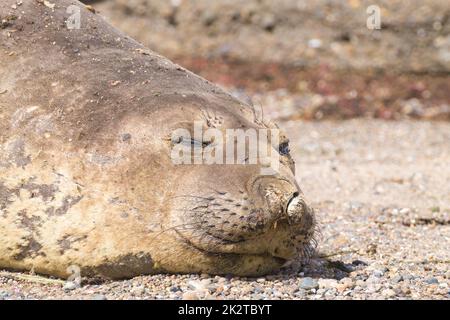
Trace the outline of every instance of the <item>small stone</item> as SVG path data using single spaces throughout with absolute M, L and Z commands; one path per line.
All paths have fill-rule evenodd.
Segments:
M 76 283 L 71 281 L 67 281 L 63 287 L 63 290 L 66 291 L 71 291 L 76 289 L 80 287 L 79 284 Z
M 406 280 L 414 280 L 415 278 L 414 276 L 410 274 L 405 274 L 407 275 L 403 275 L 403 279 Z
M 126 142 L 130 140 L 132 136 L 130 135 L 132 134 L 126 133 L 121 135 L 121 140 L 124 142 Z
M 172 292 L 177 292 L 182 290 L 177 286 L 173 286 L 168 289 Z
M 372 284 L 380 282 L 380 277 L 379 277 L 372 275 L 370 277 L 369 275 L 369 279 L 368 277 L 366 281 L 368 284 Z
M 396 295 L 395 291 L 391 289 L 386 289 L 381 292 L 381 293 L 384 297 L 388 297 L 388 298 L 392 297 Z
M 430 284 L 439 284 L 439 283 L 438 279 L 437 279 L 433 277 L 433 278 L 426 279 L 425 282 L 425 283 Z
M 250 299 L 253 300 L 261 300 L 262 298 L 262 296 L 258 294 L 252 294 Z
M 446 283 L 444 282 L 440 282 L 442 283 L 439 283 L 439 287 L 442 288 L 447 288 L 450 286 Z
M 391 279 L 393 281 L 391 282 L 398 283 L 404 280 L 402 275 L 397 275 Z
M 333 279 L 320 279 L 318 280 L 319 288 L 335 288 L 338 283 L 337 280 Z
M 206 284 L 201 281 L 189 281 L 188 284 L 189 289 L 201 291 L 199 290 L 205 290 L 206 288 Z
M 435 206 L 431 208 L 431 210 L 433 213 L 437 213 L 440 212 L 440 207 L 439 206 Z
M 322 45 L 322 41 L 321 39 L 313 38 L 315 39 L 310 39 L 308 42 L 308 46 L 311 48 L 315 48 L 313 49 L 320 48 Z
M 5 299 L 9 297 L 10 295 L 10 293 L 6 291 L 2 291 L 4 290 L 0 291 L 0 299 Z
M 404 285 L 401 289 L 402 293 L 406 295 L 410 294 L 411 292 L 410 288 L 405 286 Z
M 353 286 L 353 281 L 352 279 L 347 277 L 348 278 L 344 278 L 339 281 L 342 284 L 347 285 L 345 286 L 349 287 Z
M 133 287 L 130 291 L 131 294 L 136 295 L 141 295 L 145 293 L 145 287 L 143 286 L 136 286 L 138 287 Z
M 301 280 L 299 285 L 300 287 L 301 288 L 307 290 L 314 289 L 319 287 L 318 281 L 314 279 L 309 277 L 306 277 Z
M 356 201 L 347 203 L 348 208 L 352 210 L 356 210 L 355 211 L 360 209 L 364 207 L 363 203 L 359 202 L 354 202 Z
M 374 293 L 378 292 L 381 288 L 381 285 L 379 284 L 369 284 L 366 289 L 367 292 L 370 293 Z
M 353 280 L 350 278 L 342 278 L 339 283 L 336 285 L 336 289 L 341 293 L 350 288 L 353 286 Z
M 325 289 L 321 288 L 323 289 L 318 289 L 316 293 L 319 295 L 323 295 L 326 291 L 326 289 Z
M 216 292 L 219 286 L 217 285 L 219 284 L 211 284 L 207 286 L 207 290 L 211 293 L 212 293 Z
M 213 281 L 209 278 L 205 278 L 200 281 L 200 282 L 203 287 L 205 287 L 209 286 L 212 282 Z
M 352 290 L 346 290 L 348 291 L 344 291 L 343 294 L 345 296 L 350 296 L 352 292 Z
M 384 273 L 382 270 L 374 270 L 372 273 L 372 275 L 378 278 L 379 278 L 383 277 Z
M 228 282 L 228 279 L 224 277 L 216 276 L 215 278 L 217 282 L 222 284 Z
M 267 31 L 273 31 L 276 25 L 276 20 L 274 16 L 270 14 L 269 15 L 265 15 L 262 19 L 261 23 L 261 27 Z
M 385 190 L 382 186 L 378 185 L 375 187 L 375 194 L 380 195 L 378 194 L 382 194 L 386 191 Z
M 361 266 L 365 266 L 369 265 L 365 262 L 361 260 L 354 260 L 353 262 L 352 260 L 352 265 L 358 266 L 363 265 Z
M 199 300 L 199 298 L 196 292 L 190 291 L 183 293 L 182 299 L 185 300 Z
M 202 15 L 201 19 L 204 25 L 207 26 L 211 26 L 218 18 L 218 17 L 214 12 L 210 11 L 205 11 Z
M 215 293 L 219 294 L 223 292 L 224 290 L 224 286 L 220 285 L 216 288 Z
M 91 299 L 94 300 L 107 300 L 107 297 L 105 295 L 101 294 L 96 294 L 92 296 Z
M 366 281 L 364 281 L 360 279 L 356 281 L 355 284 L 357 286 L 362 287 L 366 285 L 365 282 Z

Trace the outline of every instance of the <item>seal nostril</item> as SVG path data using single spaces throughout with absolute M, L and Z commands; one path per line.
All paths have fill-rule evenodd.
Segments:
M 300 196 L 299 192 L 294 192 L 292 196 L 289 200 L 286 207 L 286 213 L 290 224 L 295 224 L 299 222 L 303 214 L 303 202 Z
M 299 192 L 297 190 L 296 193 L 295 191 L 289 199 L 286 207 L 286 210 L 288 210 L 290 205 L 293 203 L 294 199 L 295 199 L 299 196 Z

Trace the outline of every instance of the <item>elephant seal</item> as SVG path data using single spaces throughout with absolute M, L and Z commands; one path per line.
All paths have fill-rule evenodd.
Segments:
M 117 279 L 162 272 L 225 274 L 256 276 L 273 272 L 292 259 L 305 257 L 310 250 L 315 228 L 314 212 L 307 205 L 294 177 L 294 167 L 285 138 L 268 147 L 279 153 L 279 170 L 273 175 L 261 175 L 261 164 L 240 163 L 233 165 L 176 165 L 171 156 L 171 149 L 183 139 L 173 139 L 173 132 L 180 128 L 191 131 L 193 122 L 201 122 L 204 127 L 254 129 L 275 128 L 256 117 L 253 109 L 216 86 L 149 50 L 112 27 L 100 16 L 77 1 L 66 0 L 56 1 L 28 0 L 19 5 L 14 0 L 3 0 L 0 5 L 0 201 L 0 268 L 27 271 L 67 278 L 76 265 L 83 276 Z M 68 28 L 67 21 L 79 7 L 80 28 Z M 204 141 L 200 141 L 198 148 L 204 148 Z

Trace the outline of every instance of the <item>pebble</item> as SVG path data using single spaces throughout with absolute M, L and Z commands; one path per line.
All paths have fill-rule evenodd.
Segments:
M 342 292 L 349 288 L 351 288 L 353 285 L 353 280 L 350 278 L 344 278 L 339 281 L 340 282 L 336 285 L 336 289 L 340 292 Z
M 63 287 L 63 290 L 66 291 L 71 291 L 76 289 L 80 287 L 77 283 L 71 281 L 67 281 Z
M 394 290 L 390 289 L 386 289 L 381 292 L 381 294 L 385 297 L 389 297 L 387 298 L 393 297 L 397 294 L 396 293 Z
M 369 265 L 365 262 L 360 260 L 353 260 L 352 263 L 353 265 L 358 266 L 366 266 Z
M 145 287 L 143 286 L 135 286 L 137 287 L 133 287 L 130 291 L 131 294 L 139 296 L 140 295 L 141 295 L 145 293 Z
M 333 279 L 320 279 L 318 280 L 319 288 L 335 288 L 338 283 L 337 280 Z
M 379 278 L 383 277 L 384 273 L 382 270 L 374 270 L 372 273 L 373 276 Z
M 261 23 L 261 27 L 267 31 L 271 31 L 275 28 L 276 24 L 276 20 L 274 16 L 272 14 L 268 14 L 263 17 Z
M 199 300 L 199 297 L 197 293 L 192 291 L 188 291 L 188 292 L 183 293 L 182 298 L 184 300 Z
M 366 285 L 365 281 L 358 279 L 355 283 L 356 286 L 362 287 Z
M 366 289 L 367 292 L 370 293 L 374 293 L 378 292 L 381 288 L 381 285 L 379 284 L 369 284 Z
M 398 283 L 404 280 L 402 275 L 398 275 L 394 276 L 391 280 L 392 282 L 397 283 Z
M 405 215 L 411 212 L 411 209 L 407 208 L 403 208 L 398 212 L 401 214 Z
M 310 289 L 314 289 L 319 287 L 318 281 L 314 279 L 309 277 L 304 277 L 306 278 L 301 279 L 299 284 L 300 288 L 307 290 Z
M 437 279 L 433 277 L 433 278 L 426 279 L 425 282 L 428 284 L 439 284 L 439 283 L 438 279 Z
M 320 48 L 322 45 L 322 40 L 315 38 L 308 40 L 308 46 L 311 48 Z
M 373 275 L 372 275 L 370 277 L 369 275 L 369 279 L 368 277 L 366 281 L 368 284 L 379 283 L 381 281 L 380 277 L 377 277 Z
M 5 299 L 9 297 L 10 295 L 11 294 L 7 291 L 2 291 L 4 290 L 0 291 L 0 299 Z
M 204 288 L 204 287 L 200 281 L 189 281 L 188 284 L 188 288 L 194 290 L 203 290 Z
M 177 292 L 182 290 L 177 286 L 173 286 L 168 289 L 172 292 Z

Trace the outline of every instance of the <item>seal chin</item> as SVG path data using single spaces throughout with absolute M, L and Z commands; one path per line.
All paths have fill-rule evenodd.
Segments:
M 253 241 L 246 240 L 234 243 L 209 235 L 204 235 L 201 242 L 180 232 L 176 232 L 188 248 L 189 248 L 204 257 L 203 261 L 208 261 L 208 265 L 203 264 L 201 272 L 215 274 L 233 274 L 241 276 L 259 276 L 271 273 L 285 266 L 289 265 L 296 256 L 295 252 L 285 255 L 279 252 L 275 253 L 272 249 L 272 252 L 256 247 Z
M 230 255 L 249 256 L 257 256 L 269 264 L 278 266 L 278 268 L 288 264 L 292 260 L 305 258 L 310 252 L 312 245 L 314 225 L 314 220 L 305 217 L 303 220 L 294 218 L 290 219 L 280 219 L 275 221 L 270 228 L 265 230 L 264 233 L 255 233 L 254 237 L 247 237 L 241 240 L 235 240 L 225 239 L 216 235 L 211 234 L 208 230 L 198 230 L 186 232 L 186 230 L 175 230 L 179 237 L 189 246 L 207 255 L 211 254 L 215 255 L 219 254 L 224 259 L 228 259 Z M 300 210 L 304 210 L 302 202 L 294 199 L 291 203 L 293 207 L 287 210 L 294 214 Z

